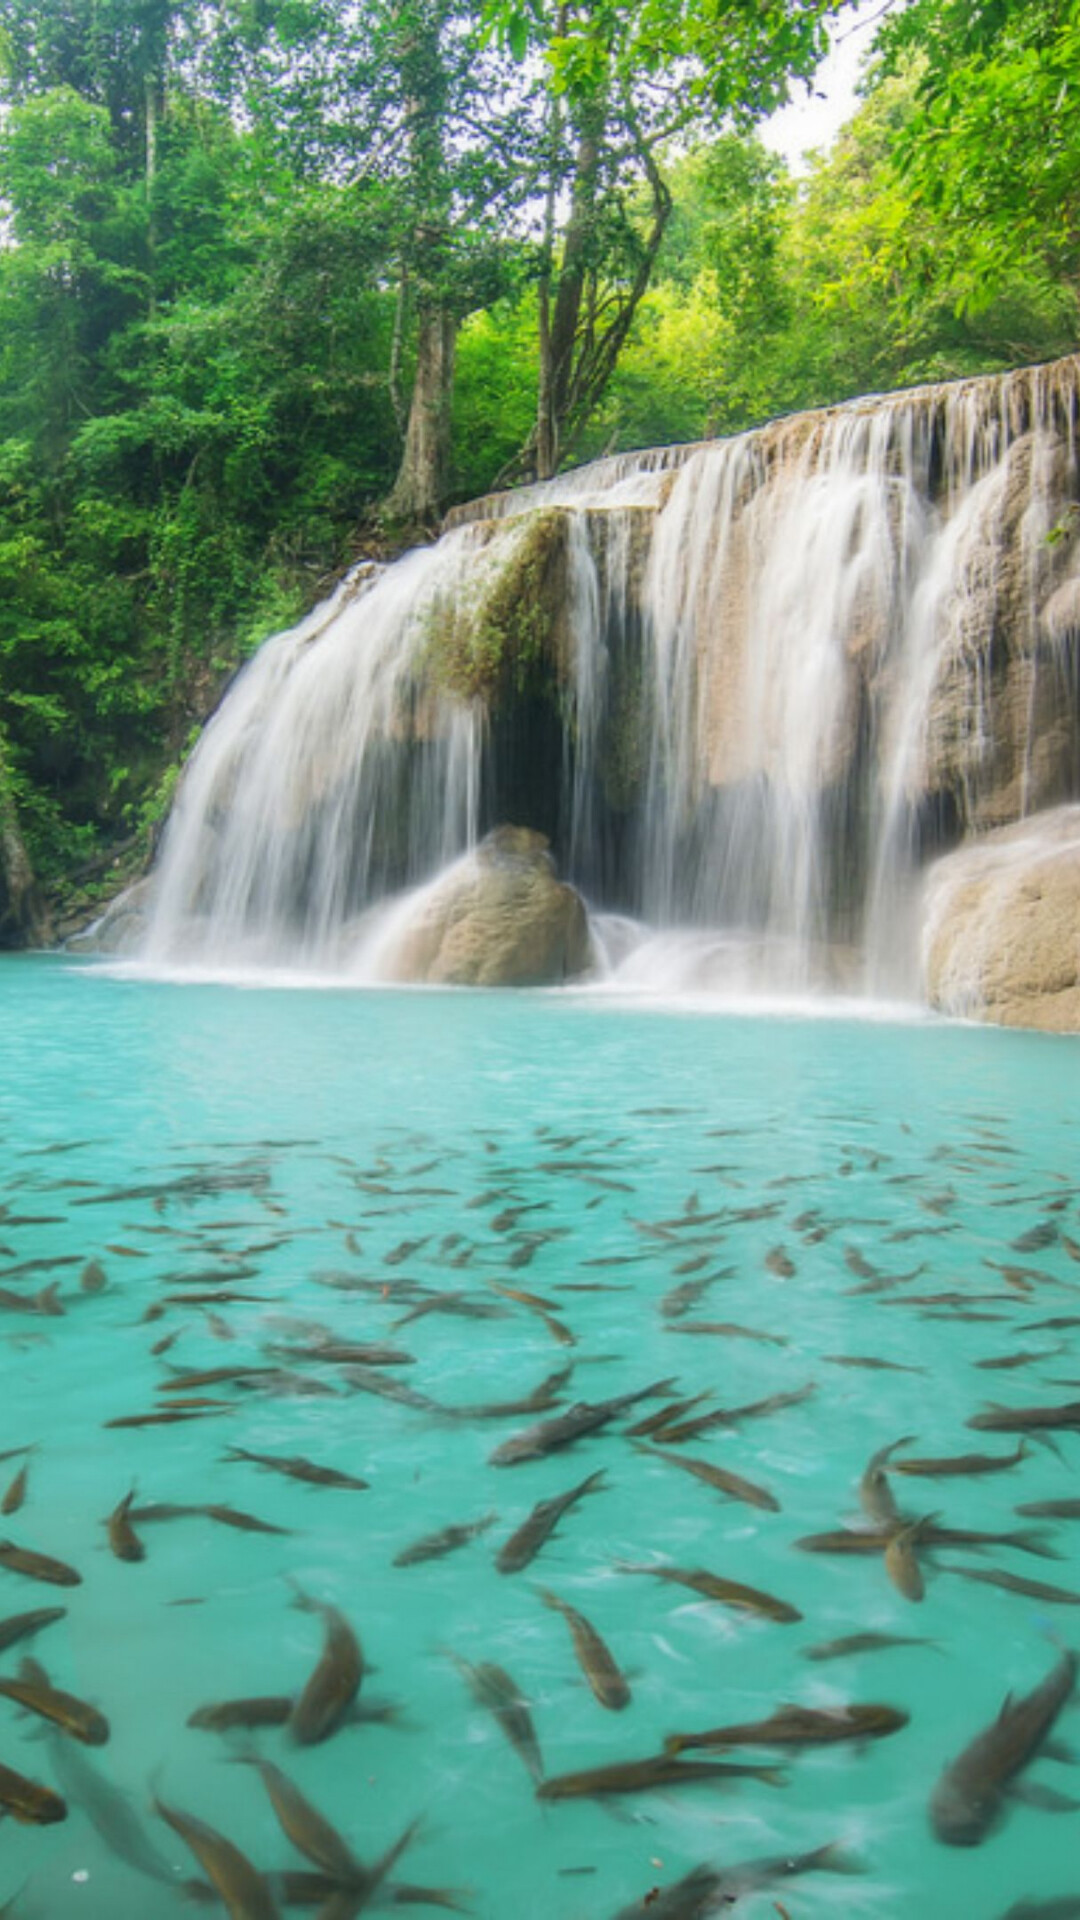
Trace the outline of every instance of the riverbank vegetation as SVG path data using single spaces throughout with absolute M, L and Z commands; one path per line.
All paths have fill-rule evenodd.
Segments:
M 733 432 L 788 409 L 1055 356 L 1077 346 L 1080 275 L 1080 17 L 1074 0 L 921 0 L 885 8 L 858 111 L 839 141 L 798 180 L 757 140 L 753 125 L 812 70 L 822 43 L 824 0 L 571 4 L 465 0 L 0 0 L 0 675 L 1 940 L 23 938 L 36 921 L 27 863 L 58 899 L 108 885 L 115 858 L 143 861 L 186 746 L 231 673 L 265 634 L 303 612 L 351 561 L 426 533 L 452 502 L 607 450 Z

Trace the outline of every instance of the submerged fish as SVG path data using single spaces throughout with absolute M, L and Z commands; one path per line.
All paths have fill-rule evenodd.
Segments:
M 173 1828 L 194 1855 L 221 1897 L 231 1920 L 279 1920 L 278 1909 L 266 1880 L 239 1849 L 221 1833 L 195 1816 L 168 1806 L 155 1796 L 153 1803 L 155 1811 Z
M 862 1653 L 907 1646 L 937 1646 L 936 1642 L 925 1637 L 898 1635 L 885 1632 L 866 1631 L 840 1637 L 831 1641 L 816 1644 L 802 1650 L 803 1657 L 815 1661 L 823 1661 Z
M 116 1557 L 127 1562 L 137 1562 L 145 1559 L 145 1548 L 135 1532 L 129 1515 L 136 1491 L 133 1487 L 108 1516 L 106 1524 L 110 1548 Z
M 708 1461 L 680 1455 L 662 1448 L 638 1447 L 647 1456 L 660 1459 L 684 1470 L 725 1495 L 764 1510 L 780 1511 L 780 1504 L 768 1490 L 727 1469 Z
M 51 1824 L 67 1818 L 67 1807 L 62 1798 L 52 1790 L 32 1781 L 5 1765 L 0 1764 L 0 1805 L 22 1824 Z
M 520 1571 L 532 1561 L 555 1530 L 560 1519 L 579 1500 L 602 1485 L 605 1479 L 604 1469 L 599 1469 L 566 1493 L 539 1502 L 499 1550 L 495 1560 L 496 1569 L 503 1574 Z
M 538 1589 L 539 1596 L 546 1606 L 560 1612 L 569 1627 L 578 1661 L 593 1693 L 600 1705 L 612 1710 L 619 1710 L 629 1704 L 631 1696 L 630 1687 L 601 1636 L 583 1614 L 548 1589 Z
M 67 1586 L 81 1584 L 82 1576 L 71 1566 L 48 1555 L 29 1549 L 21 1548 L 9 1540 L 0 1540 L 0 1565 L 11 1571 L 42 1582 Z
M 288 1727 L 293 1739 L 300 1745 L 317 1744 L 334 1732 L 351 1706 L 363 1680 L 364 1663 L 359 1641 L 343 1614 L 335 1606 L 312 1599 L 297 1588 L 294 1606 L 321 1615 L 326 1630 L 323 1651 L 289 1716 Z
M 472 1663 L 452 1653 L 451 1658 L 469 1687 L 475 1701 L 490 1712 L 521 1759 L 534 1782 L 540 1782 L 543 1777 L 543 1764 L 538 1740 L 527 1702 L 512 1678 L 501 1666 L 491 1662 Z
M 1056 1429 L 1073 1430 L 1080 1429 L 1080 1399 L 1054 1407 L 1023 1407 L 1011 1408 L 995 1405 L 984 1412 L 972 1416 L 966 1423 L 968 1427 L 982 1430 L 1001 1431 L 1052 1430 Z
M 412 1565 L 445 1555 L 470 1542 L 489 1528 L 497 1520 L 497 1515 L 492 1512 L 473 1522 L 454 1524 L 420 1538 L 394 1556 L 392 1565 L 399 1566 Z
M 646 1387 L 596 1403 L 578 1402 L 550 1420 L 535 1423 L 497 1446 L 489 1457 L 491 1464 L 505 1466 L 540 1457 L 570 1444 L 585 1434 L 599 1430 L 626 1408 L 644 1398 L 660 1394 L 672 1386 L 672 1380 L 667 1378 L 651 1383 Z
M 803 1854 L 768 1857 L 721 1869 L 701 1864 L 668 1888 L 653 1887 L 638 1901 L 619 1909 L 613 1920 L 704 1920 L 709 1916 L 724 1911 L 748 1895 L 779 1880 L 818 1870 L 846 1873 L 860 1871 L 838 1845 L 830 1844 Z
M 0 1620 L 0 1652 L 22 1640 L 35 1634 L 46 1626 L 66 1616 L 67 1609 L 63 1607 L 50 1607 L 23 1612 Z
M 548 1800 L 594 1797 L 663 1788 L 703 1781 L 724 1782 L 740 1778 L 751 1778 L 772 1785 L 785 1784 L 785 1774 L 781 1768 L 751 1764 L 716 1762 L 683 1762 L 668 1753 L 636 1761 L 618 1762 L 556 1776 L 543 1781 L 536 1789 L 537 1798 Z
M 44 1669 L 35 1661 L 27 1657 L 20 1662 L 18 1679 L 0 1679 L 0 1693 L 30 1711 L 52 1722 L 77 1739 L 89 1745 L 102 1745 L 108 1741 L 110 1731 L 108 1722 L 103 1714 L 75 1696 L 52 1686 Z
M 630 1565 L 620 1562 L 618 1570 L 624 1573 L 645 1574 L 685 1586 L 709 1599 L 741 1611 L 746 1611 L 782 1624 L 802 1619 L 801 1613 L 792 1605 L 766 1592 L 701 1569 L 689 1570 L 663 1565 Z
M 946 1477 L 956 1475 L 976 1475 L 1003 1470 L 1019 1464 L 1030 1451 L 1025 1440 L 1021 1440 L 1015 1452 L 1010 1455 L 992 1455 L 972 1453 L 957 1456 L 909 1458 L 892 1462 L 891 1471 L 910 1475 L 932 1477 Z
M 369 1489 L 370 1483 L 360 1478 L 335 1469 L 319 1465 L 301 1456 L 288 1457 L 264 1454 L 233 1445 L 229 1445 L 223 1458 L 225 1462 L 242 1461 L 257 1464 L 265 1468 L 313 1485 L 360 1490 Z
M 1038 1752 L 1074 1687 L 1077 1662 L 1073 1652 L 1066 1652 L 1044 1680 L 1028 1694 L 1015 1699 L 1008 1694 L 996 1719 L 946 1768 L 934 1788 L 930 1802 L 930 1819 L 938 1839 L 950 1845 L 976 1845 L 983 1840 L 1001 1815 L 1003 1797 L 1010 1782 Z
M 241 1759 L 257 1768 L 283 1833 L 299 1851 L 338 1883 L 358 1888 L 365 1884 L 366 1874 L 341 1835 L 337 1831 L 277 1766 L 254 1754 L 245 1754 Z
M 156 1848 L 128 1797 L 112 1783 L 77 1745 L 54 1733 L 50 1743 L 50 1761 L 66 1797 L 81 1808 L 112 1852 L 134 1869 L 152 1879 L 178 1887 L 177 1878 L 170 1863 Z
M 678 1753 L 686 1749 L 708 1749 L 748 1744 L 759 1745 L 807 1746 L 884 1737 L 900 1730 L 909 1723 L 910 1716 L 902 1710 L 875 1703 L 854 1703 L 816 1709 L 792 1704 L 783 1704 L 767 1719 L 749 1723 L 738 1723 L 697 1733 L 678 1733 L 666 1736 L 665 1752 Z

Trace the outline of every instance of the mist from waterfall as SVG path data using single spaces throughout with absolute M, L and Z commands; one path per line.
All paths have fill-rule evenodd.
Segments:
M 159 963 L 282 965 L 362 976 L 376 923 L 506 814 L 507 794 L 532 796 L 559 860 L 594 912 L 598 946 L 616 977 L 710 986 L 731 978 L 803 988 L 828 982 L 875 993 L 917 991 L 914 893 L 926 850 L 1067 796 L 1075 739 L 1051 762 L 1041 745 L 1040 716 L 1074 684 L 1080 592 L 1075 581 L 1078 362 L 1042 369 L 905 393 L 781 421 L 730 440 L 606 460 L 555 481 L 459 509 L 441 540 L 386 567 L 361 566 L 298 627 L 267 642 L 233 685 L 192 756 L 165 836 L 145 954 Z M 558 749 L 535 770 L 527 717 L 510 737 L 488 699 L 455 691 L 445 663 L 454 638 L 541 527 L 559 545 L 560 589 L 549 650 L 558 662 Z

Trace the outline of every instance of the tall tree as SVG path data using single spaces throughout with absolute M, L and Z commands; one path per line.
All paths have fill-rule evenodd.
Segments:
M 520 459 L 521 468 L 546 478 L 574 450 L 609 382 L 653 273 L 672 207 L 663 158 L 676 136 L 734 125 L 745 128 L 785 100 L 791 79 L 810 76 L 824 49 L 824 22 L 845 0 L 631 0 L 488 0 L 493 30 L 521 61 L 539 62 L 545 79 L 547 134 L 543 147 L 543 223 L 539 280 L 539 376 L 536 424 Z

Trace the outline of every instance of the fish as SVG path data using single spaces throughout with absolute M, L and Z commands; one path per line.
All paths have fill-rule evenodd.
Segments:
M 214 1385 L 238 1382 L 273 1374 L 278 1370 L 272 1366 L 234 1364 L 198 1370 L 174 1371 L 169 1379 L 160 1384 L 159 1391 L 166 1394 L 187 1393 Z
M 946 1477 L 956 1475 L 976 1475 L 1003 1470 L 1018 1464 L 1031 1451 L 1023 1438 L 1012 1455 L 992 1455 L 973 1453 L 955 1456 L 916 1458 L 911 1457 L 893 1462 L 891 1471 L 911 1475 L 934 1477 Z
M 476 1521 L 450 1525 L 440 1530 L 423 1536 L 395 1554 L 392 1564 L 396 1566 L 408 1566 L 445 1555 L 468 1543 L 482 1533 L 496 1521 L 498 1517 L 493 1511 Z
M 280 1768 L 254 1754 L 237 1756 L 245 1763 L 257 1768 L 279 1824 L 287 1839 L 308 1859 L 337 1882 L 356 1887 L 365 1885 L 366 1873 L 343 1838 Z
M 154 1880 L 177 1887 L 176 1877 L 170 1863 L 156 1848 L 126 1794 L 120 1791 L 91 1761 L 81 1747 L 57 1733 L 50 1736 L 50 1761 L 64 1794 L 81 1808 L 112 1852 L 135 1870 Z
M 930 1548 L 944 1545 L 978 1547 L 989 1545 L 1008 1545 L 1044 1558 L 1058 1557 L 1045 1543 L 1043 1534 L 1038 1529 L 1024 1529 L 1001 1533 L 943 1527 L 930 1520 L 924 1526 L 921 1541 Z M 833 1530 L 802 1537 L 793 1544 L 803 1551 L 866 1554 L 882 1551 L 887 1547 L 890 1536 L 888 1529 L 866 1528 Z
M 913 1602 L 920 1602 L 925 1596 L 925 1583 L 916 1552 L 916 1545 L 925 1538 L 927 1528 L 932 1524 L 932 1520 L 924 1517 L 898 1527 L 890 1533 L 883 1553 L 886 1571 L 892 1583 L 903 1596 Z
M 1060 1230 L 1057 1222 L 1045 1219 L 1010 1242 L 1011 1250 L 1017 1252 L 1029 1252 L 1043 1249 L 1055 1243 L 1058 1239 Z
M 670 1402 L 632 1425 L 625 1430 L 626 1436 L 633 1439 L 659 1434 L 661 1438 L 665 1438 L 665 1430 L 670 1426 L 681 1422 L 692 1409 L 712 1397 L 710 1389 L 690 1397 Z
M 765 1266 L 769 1272 L 782 1279 L 790 1279 L 796 1275 L 797 1267 L 782 1245 L 778 1245 L 769 1250 L 765 1257 Z
M 32 1781 L 5 1765 L 0 1764 L 0 1806 L 8 1811 L 19 1823 L 40 1825 L 57 1823 L 67 1818 L 67 1806 L 63 1799 L 51 1789 Z
M 983 1841 L 1001 1816 L 1003 1797 L 1012 1779 L 1034 1758 L 1075 1687 L 1077 1656 L 1068 1650 L 1033 1691 L 1018 1698 L 1008 1694 L 995 1720 L 947 1765 L 932 1791 L 929 1808 L 931 1824 L 938 1839 L 948 1845 L 977 1845 Z
M 0 1693 L 27 1709 L 51 1721 L 78 1740 L 90 1745 L 102 1745 L 108 1741 L 110 1732 L 108 1720 L 99 1711 L 75 1696 L 51 1686 L 44 1669 L 33 1659 L 26 1657 L 20 1663 L 18 1679 L 0 1679 Z
M 766 1489 L 725 1468 L 704 1460 L 684 1456 L 656 1447 L 646 1447 L 637 1442 L 637 1450 L 646 1456 L 663 1460 L 686 1471 L 727 1496 L 768 1511 L 780 1511 L 780 1504 L 772 1493 Z
M 188 1716 L 186 1724 L 194 1728 L 218 1732 L 282 1726 L 288 1719 L 294 1705 L 292 1697 L 287 1695 L 254 1697 L 209 1704 L 196 1709 Z
M 493 1662 L 472 1663 L 450 1652 L 450 1657 L 465 1680 L 476 1703 L 490 1712 L 523 1762 L 535 1784 L 542 1781 L 544 1771 L 539 1743 L 526 1699 L 505 1669 Z
M 567 1364 L 549 1375 L 529 1394 L 514 1400 L 470 1404 L 452 1409 L 442 1409 L 464 1419 L 493 1419 L 510 1418 L 527 1413 L 544 1411 L 557 1404 L 559 1392 L 572 1375 L 573 1364 Z
M 688 1587 L 707 1598 L 741 1611 L 746 1611 L 777 1622 L 786 1623 L 800 1620 L 803 1616 L 794 1606 L 766 1592 L 701 1569 L 688 1570 L 664 1565 L 649 1566 L 618 1563 L 618 1570 L 623 1573 L 646 1574 Z
M 220 1832 L 198 1818 L 179 1809 L 169 1807 L 155 1795 L 153 1805 L 158 1815 L 169 1824 L 189 1848 L 220 1895 L 231 1920 L 279 1920 L 279 1910 L 267 1882 L 242 1852 Z
M 898 1635 L 885 1632 L 866 1631 L 851 1634 L 826 1642 L 819 1643 L 801 1650 L 803 1657 L 815 1661 L 822 1661 L 892 1648 L 910 1646 L 937 1646 L 936 1642 L 925 1637 Z
M 579 1500 L 605 1483 L 605 1472 L 600 1468 L 566 1493 L 540 1501 L 499 1550 L 495 1559 L 496 1570 L 504 1574 L 520 1571 L 532 1561 L 555 1530 L 560 1519 Z
M 676 1754 L 687 1749 L 708 1749 L 749 1744 L 758 1745 L 808 1746 L 884 1737 L 900 1730 L 908 1724 L 911 1715 L 902 1710 L 876 1703 L 852 1703 L 823 1708 L 812 1708 L 784 1703 L 767 1719 L 712 1729 L 699 1733 L 677 1733 L 667 1736 L 664 1743 L 665 1752 Z
M 106 1521 L 109 1544 L 114 1555 L 119 1559 L 130 1562 L 142 1561 L 145 1557 L 145 1548 L 135 1532 L 129 1515 L 136 1491 L 133 1487 L 111 1512 Z
M 830 1844 L 806 1853 L 763 1858 L 722 1869 L 700 1864 L 668 1888 L 652 1887 L 640 1900 L 620 1909 L 613 1920 L 706 1920 L 706 1916 L 723 1911 L 776 1880 L 819 1870 L 847 1873 L 860 1871 L 838 1845 Z M 786 1911 L 777 1905 L 777 1913 Z
M 242 1510 L 238 1510 L 228 1505 L 212 1504 L 196 1510 L 214 1522 L 237 1530 L 282 1536 L 290 1535 L 293 1530 L 269 1523 Z
M 859 1502 L 868 1518 L 876 1525 L 886 1527 L 900 1525 L 902 1518 L 889 1485 L 886 1467 L 894 1451 L 910 1442 L 912 1436 L 905 1436 L 874 1452 L 859 1481 Z
M 666 1332 L 688 1335 L 714 1335 L 722 1337 L 746 1338 L 778 1346 L 790 1345 L 788 1338 L 763 1330 L 749 1327 L 736 1323 L 687 1321 L 680 1325 L 666 1328 Z
M 948 1566 L 943 1570 L 952 1572 L 971 1580 L 995 1586 L 1049 1604 L 1080 1605 L 1080 1593 L 1054 1585 L 1029 1579 L 1001 1569 L 978 1569 L 956 1566 Z
M 0 1620 L 0 1652 L 24 1639 L 28 1638 L 67 1615 L 66 1607 L 50 1607 L 23 1612 Z
M 993 1431 L 1076 1430 L 1080 1427 L 1080 1399 L 1056 1406 L 1046 1407 L 1024 1407 L 1010 1408 L 996 1405 L 969 1418 L 965 1424 L 970 1428 Z
M 798 1389 L 778 1392 L 760 1400 L 733 1407 L 721 1408 L 664 1430 L 663 1438 L 668 1445 L 680 1444 L 716 1427 L 733 1426 L 746 1419 L 767 1416 L 802 1403 L 816 1392 L 816 1384 L 811 1382 Z
M 545 1605 L 561 1614 L 569 1628 L 578 1662 L 598 1703 L 611 1710 L 620 1710 L 629 1704 L 631 1697 L 630 1687 L 601 1636 L 583 1614 L 549 1590 L 540 1588 L 537 1594 Z
M 1026 1503 L 1016 1507 L 1015 1511 L 1022 1516 L 1064 1519 L 1080 1519 L 1080 1499 L 1067 1497 Z
M 521 1431 L 496 1447 L 489 1457 L 490 1464 L 505 1466 L 540 1457 L 570 1444 L 587 1433 L 598 1431 L 627 1407 L 645 1398 L 660 1394 L 673 1386 L 672 1378 L 666 1378 L 634 1391 L 597 1403 L 577 1402 L 564 1412 Z
M 0 1310 L 46 1316 L 63 1315 L 64 1310 L 59 1301 L 57 1283 L 53 1283 L 34 1295 L 25 1295 L 15 1290 L 0 1286 Z
M 681 1318 L 713 1285 L 730 1276 L 734 1272 L 734 1268 L 726 1268 L 691 1281 L 686 1281 L 671 1290 L 662 1297 L 658 1308 L 664 1318 Z
M 82 1584 L 82 1576 L 70 1565 L 45 1554 L 29 1549 L 21 1548 L 9 1540 L 0 1540 L 0 1566 L 29 1578 L 52 1584 L 68 1586 Z
M 102 1423 L 103 1427 L 111 1429 L 139 1428 L 149 1426 L 176 1424 L 235 1411 L 232 1403 L 219 1402 L 198 1408 L 173 1408 L 135 1415 L 117 1417 Z
M 536 1798 L 544 1800 L 564 1800 L 665 1788 L 702 1781 L 724 1782 L 740 1778 L 750 1778 L 776 1786 L 785 1784 L 786 1777 L 783 1768 L 750 1764 L 700 1761 L 684 1762 L 669 1754 L 661 1754 L 640 1760 L 612 1763 L 548 1778 L 536 1787 Z
M 262 1454 L 231 1444 L 222 1458 L 227 1463 L 239 1460 L 256 1464 L 290 1477 L 314 1485 L 365 1491 L 371 1485 L 368 1481 L 332 1468 L 325 1467 L 312 1462 L 301 1456 L 288 1457 Z
M 915 1374 L 925 1374 L 927 1370 L 923 1367 L 894 1362 L 874 1356 L 827 1354 L 821 1354 L 821 1359 L 827 1363 L 845 1367 L 879 1371 L 883 1370 Z
M 343 1614 L 335 1606 L 314 1600 L 297 1587 L 293 1604 L 302 1610 L 320 1613 L 324 1623 L 325 1639 L 320 1658 L 291 1711 L 287 1725 L 291 1737 L 300 1745 L 317 1744 L 333 1733 L 351 1706 L 360 1688 L 364 1673 L 364 1661 L 359 1641 Z
M 19 1510 L 24 1503 L 26 1492 L 29 1467 L 25 1462 L 18 1470 L 0 1501 L 0 1514 L 7 1516 Z

